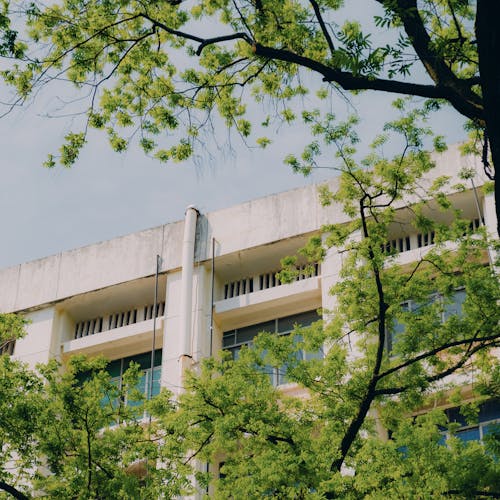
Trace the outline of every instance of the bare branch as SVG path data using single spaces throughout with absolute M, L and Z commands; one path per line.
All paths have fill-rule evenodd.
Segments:
M 324 37 L 327 43 L 332 54 L 335 50 L 334 44 L 321 13 L 320 8 L 316 0 L 309 0 L 314 10 L 317 19 L 319 23 Z
M 465 363 L 477 352 L 481 350 L 500 346 L 500 341 L 497 340 L 499 336 L 495 336 L 494 341 L 487 343 L 480 343 L 471 349 L 467 349 L 466 353 L 461 357 L 459 361 L 445 370 L 434 375 L 426 377 L 424 380 L 428 383 L 433 383 L 443 379 L 452 374 L 464 366 Z M 411 388 L 408 386 L 402 386 L 398 387 L 386 388 L 378 389 L 374 392 L 376 396 L 385 395 L 395 395 L 406 391 Z
M 203 40 L 195 53 L 199 56 L 203 50 L 206 46 L 226 41 L 238 39 L 242 39 L 252 46 L 253 42 L 249 35 L 243 32 L 239 32 L 233 34 L 220 36 L 207 39 Z

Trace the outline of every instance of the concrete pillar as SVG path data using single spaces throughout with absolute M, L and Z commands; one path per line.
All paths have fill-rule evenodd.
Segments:
M 30 368 L 34 369 L 37 363 L 46 363 L 56 355 L 53 351 L 54 346 L 55 324 L 54 325 L 55 313 L 54 307 L 47 307 L 47 308 L 25 314 L 24 317 L 32 322 L 26 326 L 27 335 L 21 339 L 17 339 L 14 354 L 14 358 L 19 359 L 28 364 Z
M 194 253 L 196 233 L 196 224 L 198 213 L 195 207 L 190 206 L 186 209 L 182 254 L 181 310 L 180 317 L 180 334 L 183 341 L 183 349 L 180 356 L 192 356 L 191 337 L 192 339 L 192 307 L 193 285 L 194 257 Z

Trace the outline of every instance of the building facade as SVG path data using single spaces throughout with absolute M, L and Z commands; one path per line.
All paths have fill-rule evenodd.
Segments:
M 312 235 L 318 234 L 323 224 L 349 222 L 338 206 L 321 207 L 315 185 L 243 203 L 233 207 L 204 214 L 193 207 L 187 208 L 184 220 L 0 270 L 0 312 L 20 312 L 30 320 L 27 336 L 9 347 L 13 356 L 34 366 L 54 358 L 63 361 L 73 354 L 103 355 L 111 360 L 110 371 L 118 380 L 130 361 L 137 361 L 144 370 L 140 385 L 146 393 L 157 393 L 163 386 L 176 393 L 182 390 L 183 371 L 221 349 L 228 349 L 235 353 L 262 330 L 280 333 L 290 331 L 295 323 L 306 325 L 318 318 L 318 309 L 332 310 L 335 299 L 328 291 L 338 281 L 343 257 L 337 250 L 331 249 L 322 263 L 310 273 L 299 271 L 297 281 L 282 285 L 276 277 L 282 257 L 296 253 Z M 451 201 L 474 226 L 484 224 L 493 236 L 497 230 L 493 196 L 482 192 L 482 167 L 473 157 L 461 157 L 455 149 L 440 156 L 433 176 L 446 175 L 455 176 L 462 165 L 476 169 L 475 185 L 451 194 Z M 389 246 L 398 249 L 400 263 L 410 263 L 424 255 L 433 244 L 433 235 L 411 232 L 410 224 L 400 223 L 392 229 Z M 286 386 L 286 380 L 279 370 L 272 374 L 273 383 Z M 411 212 L 402 206 L 400 219 L 406 217 L 410 220 Z M 153 371 L 150 364 L 152 348 L 155 352 Z M 305 357 L 321 354 L 304 352 Z M 446 216 L 436 211 L 436 218 Z M 336 181 L 332 180 L 330 184 L 334 190 Z

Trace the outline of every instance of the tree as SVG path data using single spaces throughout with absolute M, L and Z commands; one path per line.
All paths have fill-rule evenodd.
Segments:
M 8 344 L 24 336 L 25 332 L 24 328 L 26 324 L 26 320 L 20 316 L 12 313 L 0 313 L 0 353 L 2 353 L 8 349 Z
M 101 358 L 89 360 L 81 356 L 71 358 L 61 371 L 61 367 L 55 360 L 46 365 L 39 365 L 37 374 L 4 354 L 0 358 L 2 381 L 0 389 L 0 441 L 1 445 L 0 464 L 1 479 L 0 489 L 21 500 L 33 497 L 60 498 L 100 499 L 175 497 L 191 490 L 186 475 L 191 470 L 182 464 L 184 456 L 176 443 L 163 440 L 163 447 L 157 447 L 162 435 L 159 431 L 152 437 L 150 426 L 144 417 L 145 407 L 144 395 L 136 389 L 139 375 L 138 366 L 131 366 L 124 375 L 120 387 L 115 384 L 106 370 L 107 361 Z M 161 406 L 164 416 L 172 410 L 172 405 L 167 403 Z M 164 467 L 156 467 L 160 460 Z
M 160 482 L 168 478 L 169 482 L 165 489 L 171 497 L 179 493 L 184 485 L 184 478 L 179 479 L 169 467 L 171 461 L 164 455 L 165 469 L 157 469 L 154 465 L 159 458 L 157 446 L 144 417 L 144 395 L 136 389 L 139 375 L 138 366 L 131 366 L 124 375 L 118 387 L 105 368 L 108 362 L 101 358 L 89 360 L 83 357 L 72 357 L 62 373 L 56 362 L 42 368 L 45 383 L 44 390 L 44 406 L 39 423 L 40 429 L 37 439 L 37 453 L 42 457 L 47 469 L 46 474 L 38 473 L 34 479 L 35 487 L 51 498 L 154 498 Z
M 42 387 L 42 382 L 36 375 L 5 354 L 0 356 L 0 373 L 2 382 L 0 388 L 0 489 L 21 500 L 28 498 L 23 492 L 23 484 L 27 477 L 26 472 L 37 463 L 37 456 L 36 441 L 34 437 L 37 424 L 37 416 L 41 408 L 41 402 L 38 395 Z
M 26 7 L 7 4 L 0 18 L 0 28 L 3 34 L 0 54 L 18 60 L 2 73 L 5 81 L 15 87 L 18 95 L 11 105 L 20 104 L 49 81 L 65 79 L 75 83 L 88 98 L 85 132 L 69 133 L 58 160 L 65 166 L 73 164 L 86 140 L 86 126 L 105 129 L 114 150 L 123 151 L 136 132 L 144 150 L 162 160 L 184 160 L 192 154 L 194 144 L 201 141 L 200 130 L 210 128 L 213 109 L 245 138 L 257 126 L 249 121 L 243 92 L 247 89 L 256 102 L 268 99 L 282 120 L 292 123 L 297 116 L 290 106 L 291 100 L 309 93 L 301 78 L 305 70 L 311 72 L 324 84 L 317 94 L 324 100 L 333 92 L 370 90 L 422 97 L 437 108 L 447 103 L 469 120 L 475 150 L 481 153 L 486 173 L 494 180 L 494 166 L 500 162 L 500 119 L 497 112 L 500 104 L 499 69 L 495 59 L 500 47 L 495 27 L 500 11 L 499 3 L 486 0 L 374 0 L 367 6 L 376 9 L 372 25 L 362 26 L 358 21 L 347 20 L 341 0 L 278 1 L 270 0 L 208 0 L 189 2 L 165 0 L 145 3 L 132 0 L 116 3 L 63 0 L 48 7 L 33 1 Z M 22 41 L 8 19 L 21 13 L 26 23 L 27 41 Z M 495 189 L 497 218 L 500 222 L 500 191 L 497 183 Z M 267 137 L 259 137 L 256 142 L 264 147 L 270 142 Z M 177 58 L 183 48 L 193 61 Z M 53 167 L 57 159 L 50 155 L 46 164 Z M 178 134 L 174 133 L 182 124 L 185 128 Z
M 492 433 L 484 446 L 477 443 L 465 444 L 452 435 L 457 429 L 436 406 L 461 404 L 460 385 L 474 381 L 477 401 L 463 405 L 463 413 L 473 420 L 480 401 L 498 396 L 499 362 L 492 349 L 500 345 L 498 301 L 500 290 L 496 274 L 484 260 L 489 243 L 483 227 L 473 232 L 446 195 L 448 179 L 438 178 L 429 189 L 420 184 L 433 166 L 430 154 L 420 149 L 421 136 L 430 130 L 418 125 L 423 112 L 412 111 L 386 127 L 407 139 L 402 154 L 389 160 L 382 153 L 385 138 L 376 138 L 372 151 L 360 167 L 354 160 L 357 139 L 352 123 L 316 122 L 316 129 L 324 141 L 336 145 L 341 167 L 339 191 L 322 193 L 325 203 L 338 203 L 352 222 L 324 227 L 324 237 L 313 237 L 302 253 L 315 263 L 334 247 L 344 255 L 341 278 L 332 291 L 338 301 L 327 324 L 315 323 L 309 328 L 298 328 L 288 336 L 263 333 L 253 340 L 254 347 L 241 349 L 236 360 L 227 352 L 219 358 L 205 360 L 199 373 L 191 373 L 186 379 L 186 393 L 179 398 L 178 412 L 159 420 L 161 427 L 181 436 L 191 455 L 210 463 L 221 462 L 220 477 L 212 475 L 216 498 L 431 498 L 469 498 L 496 497 L 500 494 L 499 465 L 493 454 L 498 448 L 500 433 Z M 434 232 L 435 246 L 416 262 L 400 264 L 397 251 L 390 243 L 390 228 L 402 223 L 401 208 L 410 206 L 413 215 L 411 223 L 417 232 Z M 302 390 L 300 396 L 289 395 L 271 385 L 267 368 L 278 369 Z M 287 259 L 280 279 L 293 278 L 296 271 L 294 259 Z M 447 216 L 451 223 L 438 222 L 427 212 L 434 202 L 432 212 Z M 305 352 L 316 353 L 326 347 L 323 358 L 301 355 Z M 445 446 L 443 433 L 446 428 L 451 434 Z M 404 307 L 411 298 L 414 308 Z M 381 427 L 388 431 L 384 440 Z
M 500 285 L 492 263 L 488 261 L 490 242 L 483 226 L 473 231 L 445 193 L 466 190 L 465 185 L 448 186 L 449 179 L 437 178 L 430 187 L 421 184 L 434 165 L 430 154 L 422 149 L 424 137 L 432 133 L 423 123 L 429 111 L 406 110 L 404 101 L 397 102 L 402 118 L 387 124 L 385 134 L 374 139 L 371 152 L 360 165 L 355 161 L 357 138 L 354 119 L 343 124 L 315 112 L 306 116 L 318 137 L 305 150 L 303 161 L 289 156 L 288 162 L 298 170 L 311 168 L 322 144 L 335 148 L 340 174 L 338 191 L 321 190 L 323 203 L 334 203 L 349 216 L 349 223 L 328 225 L 302 251 L 312 265 L 334 248 L 344 254 L 341 278 L 333 290 L 338 305 L 327 313 L 331 320 L 284 336 L 262 333 L 255 341 L 255 349 L 242 348 L 236 361 L 225 355 L 203 361 L 199 373 L 187 373 L 185 392 L 177 401 L 166 391 L 146 404 L 137 389 L 138 366 L 132 366 L 119 387 L 112 381 L 103 359 L 72 358 L 63 368 L 55 361 L 33 373 L 5 355 L 0 356 L 3 383 L 0 387 L 1 482 L 0 487 L 25 500 L 31 487 L 52 498 L 173 498 L 194 489 L 189 480 L 196 477 L 200 486 L 214 485 L 216 498 L 331 498 L 498 497 L 500 433 L 494 430 L 484 444 L 465 444 L 453 436 L 457 429 L 436 406 L 461 404 L 460 394 L 451 390 L 473 380 L 477 399 L 461 409 L 472 420 L 481 401 L 499 396 L 500 365 L 492 349 L 500 347 L 499 312 Z M 435 243 L 419 261 L 402 264 L 390 242 L 390 228 L 400 223 L 401 208 L 410 207 L 412 227 L 421 233 L 433 233 Z M 279 370 L 302 391 L 302 397 L 289 396 L 271 385 L 266 369 L 269 365 Z M 402 153 L 391 159 L 383 155 L 384 146 L 391 136 L 404 138 Z M 222 463 L 220 477 L 199 470 L 199 462 Z M 294 258 L 286 258 L 281 280 L 293 279 L 296 270 Z M 145 408 L 154 416 L 151 422 L 143 419 Z M 299 354 L 323 351 L 324 357 Z M 17 461 L 15 470 L 7 469 L 12 459 Z M 442 440 L 445 428 L 449 436 L 444 447 Z M 438 212 L 447 223 L 430 216 Z M 417 307 L 403 306 L 410 299 Z

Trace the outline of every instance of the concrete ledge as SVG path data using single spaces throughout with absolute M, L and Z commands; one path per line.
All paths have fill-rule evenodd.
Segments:
M 321 277 L 312 277 L 289 284 L 282 285 L 228 299 L 215 302 L 215 318 L 220 327 L 225 330 L 256 323 L 277 317 L 313 309 L 321 305 Z
M 62 354 L 66 357 L 70 355 L 76 354 L 97 355 L 101 354 L 110 359 L 115 359 L 134 354 L 147 351 L 151 347 L 153 332 L 153 319 L 106 331 L 65 342 L 62 346 Z M 156 348 L 162 347 L 163 333 L 163 317 L 156 319 Z

